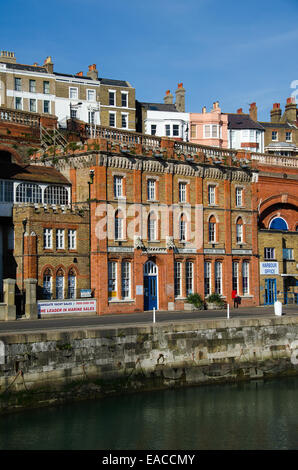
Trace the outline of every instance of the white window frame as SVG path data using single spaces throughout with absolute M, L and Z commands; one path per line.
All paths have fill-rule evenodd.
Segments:
M 247 261 L 243 261 L 242 266 L 242 291 L 243 295 L 249 295 L 250 288 L 249 281 L 249 262 Z
M 75 299 L 76 297 L 76 276 L 72 274 L 68 274 L 67 281 L 68 282 L 67 289 L 67 298 L 71 299 Z M 74 281 L 72 286 L 72 283 L 69 281 Z
M 174 261 L 174 294 L 175 298 L 181 297 L 182 295 L 182 262 L 178 261 Z
M 109 127 L 116 127 L 116 112 L 113 112 L 109 111 Z M 113 115 L 114 125 L 111 124 L 111 118 Z
M 216 186 L 212 184 L 209 184 L 208 187 L 208 204 L 211 205 L 215 205 L 216 203 Z
M 77 233 L 76 229 L 68 229 L 68 249 L 71 250 L 76 250 L 77 246 Z
M 272 141 L 278 141 L 278 132 L 276 131 L 272 131 L 271 137 L 272 135 Z M 273 134 L 275 133 L 275 138 L 273 138 Z
M 123 196 L 123 176 L 119 175 L 114 175 L 114 197 L 117 198 L 122 198 Z
M 204 264 L 204 294 L 205 296 L 209 296 L 211 294 L 212 290 L 212 278 L 211 274 L 212 266 L 210 261 L 205 261 Z
M 50 114 L 51 112 L 51 101 L 49 100 L 44 100 L 43 103 L 43 113 L 46 114 Z M 48 111 L 45 111 L 45 103 L 48 103 Z
M 128 113 L 121 113 L 121 128 L 124 129 L 128 129 Z M 123 118 L 125 122 L 125 126 L 123 126 Z
M 43 231 L 43 248 L 46 249 L 52 249 L 53 247 L 53 230 L 50 228 L 44 228 Z
M 29 92 L 32 93 L 36 93 L 36 80 L 32 79 L 30 79 L 29 82 Z
M 48 81 L 43 81 L 43 94 L 50 94 L 50 82 Z
M 109 261 L 108 264 L 108 299 L 110 300 L 116 297 L 117 297 L 117 262 L 115 261 Z M 110 295 L 111 292 L 115 292 L 116 294 L 116 296 L 114 296 Z
M 121 298 L 125 300 L 126 299 L 130 299 L 131 297 L 131 262 L 127 261 L 122 261 L 121 266 Z
M 233 261 L 232 264 L 232 287 L 234 291 L 235 289 L 238 295 L 239 292 L 239 262 L 235 261 Z M 236 280 L 236 284 L 235 286 L 235 282 Z
M 215 293 L 222 295 L 222 262 L 216 260 L 214 268 L 215 284 Z
M 122 91 L 121 92 L 121 107 L 128 108 L 128 92 Z M 124 105 L 122 104 L 122 100 L 124 96 L 126 97 L 125 100 L 126 104 Z
M 179 241 L 181 242 L 185 242 L 187 239 L 187 221 L 182 219 L 182 214 L 179 219 Z M 185 215 L 184 218 L 186 217 Z
M 15 109 L 18 110 L 23 110 L 23 101 L 22 97 L 15 97 Z M 17 106 L 17 101 L 17 99 L 19 104 L 20 104 L 20 107 L 18 107 L 19 105 Z
M 286 131 L 285 136 L 286 143 L 287 142 L 292 142 L 292 131 Z M 286 138 L 289 136 L 291 138 Z
M 78 87 L 76 87 L 70 86 L 69 89 L 69 99 L 72 100 L 78 100 Z
M 22 78 L 18 77 L 15 77 L 14 82 L 14 90 L 17 91 L 22 91 Z
M 46 300 L 48 300 L 52 299 L 52 275 L 50 274 L 44 274 L 43 277 L 43 298 L 44 296 Z
M 194 279 L 194 263 L 191 261 L 187 261 L 186 264 L 186 295 L 192 294 L 194 291 L 193 287 Z
M 210 220 L 209 218 L 208 225 L 208 239 L 209 243 L 216 243 L 216 222 L 210 222 Z
M 243 222 L 242 224 L 238 223 L 236 223 L 236 243 L 238 244 L 242 244 L 243 242 Z
M 151 178 L 148 178 L 147 183 L 147 200 L 151 201 L 155 201 L 156 199 L 156 180 Z
M 65 248 L 65 230 L 63 229 L 56 229 L 56 249 L 59 250 L 64 250 Z
M 116 217 L 116 213 L 114 218 L 115 230 L 115 240 L 123 240 L 123 219 L 124 221 L 123 217 Z
M 91 102 L 95 102 L 96 100 L 96 90 L 91 89 L 87 89 L 86 92 L 86 97 L 87 101 Z M 93 95 L 93 98 L 90 99 L 90 94 Z
M 108 90 L 108 105 L 110 106 L 114 106 L 112 107 L 116 106 L 116 91 L 114 90 Z M 113 95 L 113 104 L 110 104 L 110 95 Z
M 241 187 L 236 187 L 235 193 L 236 207 L 242 207 L 243 205 L 243 188 Z
M 30 98 L 29 101 L 29 111 L 32 112 L 37 112 L 37 100 L 35 99 Z M 32 109 L 32 106 L 30 105 L 34 104 L 34 109 Z
M 64 299 L 64 286 L 65 282 L 64 275 L 63 276 L 59 275 L 60 276 L 56 276 L 56 295 L 56 299 Z M 58 279 L 60 280 L 61 278 L 62 282 L 62 285 L 60 286 L 57 281 Z M 61 296 L 58 296 L 57 294 L 60 290 L 61 294 Z M 59 288 L 59 291 L 58 290 Z
M 156 241 L 157 239 L 157 225 L 156 223 L 157 221 L 154 214 L 151 211 L 148 216 L 147 226 L 148 234 L 148 241 Z
M 187 183 L 185 182 L 179 182 L 179 202 L 182 203 L 186 203 L 187 201 Z

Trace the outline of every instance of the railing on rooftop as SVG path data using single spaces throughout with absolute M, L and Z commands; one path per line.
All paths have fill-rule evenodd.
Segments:
M 86 132 L 89 138 L 103 138 L 108 140 L 125 144 L 141 144 L 151 148 L 159 148 L 160 146 L 161 138 L 156 136 L 147 135 L 130 131 L 119 130 L 119 129 L 108 127 L 93 125 L 86 125 Z
M 229 156 L 236 159 L 237 151 L 230 149 L 226 149 L 215 147 L 211 147 L 193 143 L 180 141 L 175 141 L 174 149 L 184 154 L 193 154 L 204 153 L 204 155 L 213 159 L 218 158 L 223 158 Z
M 284 156 L 267 154 L 255 153 L 251 153 L 251 160 L 253 160 L 257 161 L 261 164 L 275 166 L 287 167 L 291 167 L 298 168 L 298 158 L 296 157 Z
M 21 124 L 33 127 L 39 127 L 40 125 L 40 117 L 38 114 L 19 110 L 14 110 L 0 106 L 0 121 L 4 121 L 13 123 L 17 124 Z

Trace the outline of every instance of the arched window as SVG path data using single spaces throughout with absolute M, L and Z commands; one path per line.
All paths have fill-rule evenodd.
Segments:
M 123 234 L 124 228 L 123 219 L 123 215 L 120 209 L 115 212 L 114 224 L 115 232 L 115 240 L 122 240 L 124 237 L 124 232 Z
M 17 186 L 16 191 L 16 202 L 42 203 L 42 192 L 41 188 L 38 184 L 28 183 L 22 183 Z
M 57 273 L 56 276 L 56 299 L 64 299 L 64 273 L 62 269 L 60 268 Z
M 46 269 L 43 275 L 43 298 L 49 300 L 52 298 L 52 273 L 50 269 Z
M 147 221 L 148 227 L 148 241 L 153 241 L 157 240 L 157 224 L 156 215 L 154 212 L 150 212 L 148 216 L 148 223 Z
M 67 205 L 68 203 L 68 193 L 65 187 L 52 185 L 54 186 L 49 186 L 45 189 L 44 194 L 44 203 L 47 204 Z
M 236 225 L 236 243 L 243 243 L 243 222 L 241 217 L 240 216 L 237 220 Z
M 180 217 L 179 222 L 179 240 L 182 241 L 182 242 L 187 240 L 187 220 L 185 215 L 183 213 Z
M 275 217 L 270 223 L 269 229 L 274 230 L 281 230 L 286 231 L 288 230 L 288 226 L 286 221 L 283 218 L 279 217 Z
M 68 298 L 72 299 L 76 298 L 76 274 L 74 270 L 72 269 L 70 269 L 68 273 Z
M 216 233 L 216 220 L 214 216 L 212 216 L 209 218 L 208 227 L 208 237 L 209 243 L 215 243 L 216 241 L 217 234 Z

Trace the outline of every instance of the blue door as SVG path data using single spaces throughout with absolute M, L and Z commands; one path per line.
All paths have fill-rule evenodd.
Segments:
M 265 305 L 272 305 L 277 300 L 276 291 L 276 279 L 265 279 Z
M 144 310 L 153 310 L 153 308 L 157 309 L 158 304 L 157 291 L 157 268 L 156 264 L 152 261 L 147 261 L 144 266 Z
M 157 276 L 144 276 L 144 310 L 153 310 L 153 308 L 157 309 Z

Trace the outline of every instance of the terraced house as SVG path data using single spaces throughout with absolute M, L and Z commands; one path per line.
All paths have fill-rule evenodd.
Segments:
M 27 111 L 44 115 L 57 115 L 59 127 L 66 128 L 68 119 L 81 121 L 85 123 L 96 124 L 135 131 L 135 91 L 128 81 L 103 78 L 98 77 L 98 72 L 95 64 L 90 65 L 86 75 L 81 71 L 75 74 L 71 74 L 56 72 L 51 57 L 47 57 L 42 66 L 37 64 L 31 65 L 18 64 L 14 52 L 0 51 L 0 105 L 3 111 L 7 108 L 22 111 Z

